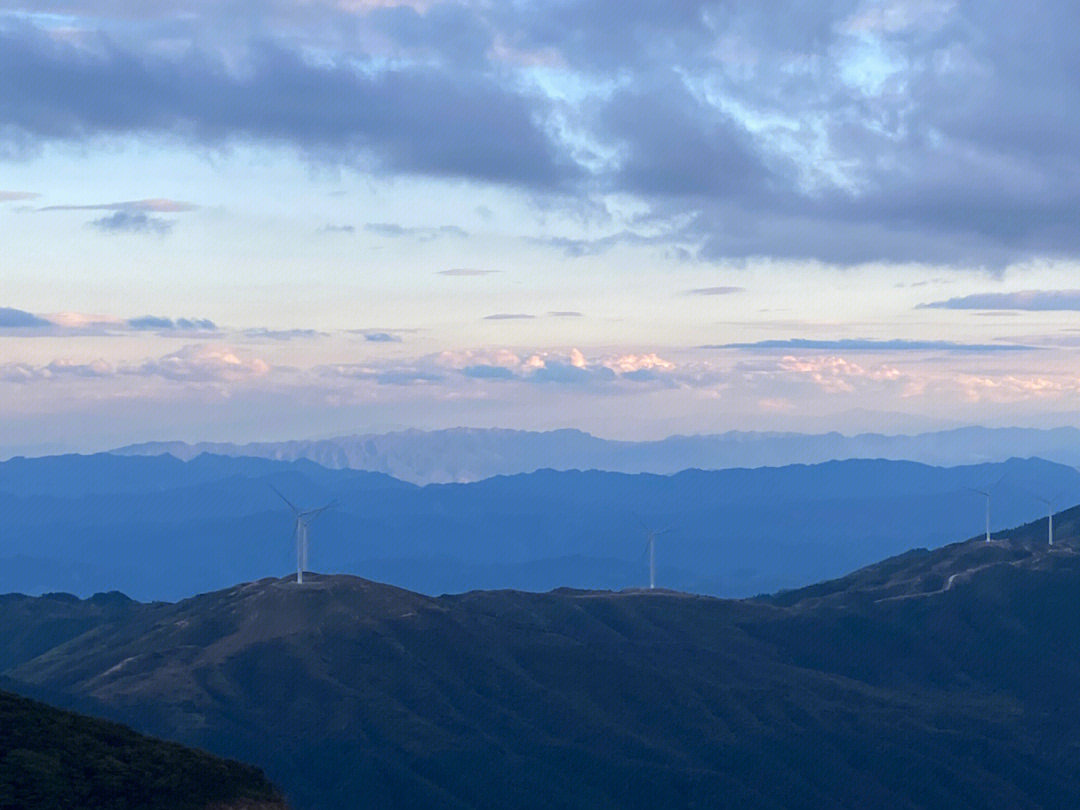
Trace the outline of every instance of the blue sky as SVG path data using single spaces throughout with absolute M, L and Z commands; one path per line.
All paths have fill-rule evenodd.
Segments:
M 464 424 L 532 428 L 572 426 L 626 438 L 738 428 L 901 431 L 950 424 L 1073 424 L 1080 399 L 1077 253 L 1080 248 L 1080 114 L 1075 4 L 896 0 L 827 2 L 395 2 L 384 0 L 93 1 L 0 2 L 0 451 L 92 448 L 145 439 L 258 439 Z

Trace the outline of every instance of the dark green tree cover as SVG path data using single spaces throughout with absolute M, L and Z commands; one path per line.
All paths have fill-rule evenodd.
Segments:
M 5 692 L 0 692 L 0 809 L 7 810 L 204 810 L 215 805 L 223 807 L 262 803 L 267 807 L 279 806 L 279 797 L 258 769 L 175 744 L 142 736 L 124 726 L 64 711 Z

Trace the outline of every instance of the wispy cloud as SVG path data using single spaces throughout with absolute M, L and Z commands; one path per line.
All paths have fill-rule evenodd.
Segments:
M 39 193 L 19 191 L 8 191 L 0 190 L 0 202 L 21 201 L 34 199 L 40 196 Z
M 437 274 L 452 277 L 480 277 L 498 273 L 500 271 L 494 270 L 477 269 L 467 268 L 455 268 L 436 272 Z
M 328 334 L 318 330 L 306 328 L 288 329 L 276 329 L 260 327 L 245 329 L 242 334 L 245 338 L 256 340 L 265 339 L 277 341 L 287 341 L 297 339 L 314 339 L 324 337 Z
M 142 212 L 117 211 L 107 216 L 91 221 L 90 225 L 104 232 L 149 233 L 164 236 L 171 232 L 174 225 L 174 221 L 148 215 Z
M 976 294 L 917 305 L 919 309 L 982 310 L 1051 311 L 1080 311 L 1080 290 L 1029 290 L 1016 292 Z
M 552 311 L 547 313 L 549 317 L 564 318 L 575 318 L 584 317 L 582 312 L 574 311 Z
M 520 320 L 533 319 L 536 317 L 530 314 L 516 313 L 497 313 L 485 316 L 484 316 L 483 320 Z
M 342 225 L 332 225 L 328 224 L 319 229 L 320 233 L 339 234 L 350 234 L 354 233 L 356 229 L 355 226 L 346 224 Z
M 364 341 L 380 343 L 402 342 L 402 338 L 398 335 L 387 332 L 372 331 L 363 333 Z
M 900 351 L 998 352 L 1009 351 L 1024 351 L 1033 350 L 1031 346 L 1003 342 L 986 344 L 963 343 L 938 340 L 910 340 L 898 339 L 884 340 L 862 339 L 818 340 L 816 339 L 787 339 L 767 340 L 745 343 L 712 344 L 700 346 L 704 349 L 722 349 L 780 351 L 800 350 L 885 352 Z
M 38 211 L 81 211 L 104 210 L 152 213 L 179 213 L 197 210 L 199 206 L 189 202 L 179 201 L 166 198 L 153 198 L 149 199 L 106 203 L 54 205 L 40 207 Z
M 687 290 L 684 294 L 695 296 L 722 296 L 740 293 L 745 291 L 745 288 L 736 286 L 716 286 L 712 287 L 706 287 Z
M 366 231 L 381 236 L 391 238 L 409 237 L 424 241 L 429 241 L 436 238 L 445 236 L 468 237 L 468 232 L 458 226 L 446 225 L 435 227 L 420 227 L 404 226 L 393 223 L 367 223 L 364 227 Z
M 145 330 L 168 331 L 176 330 L 187 331 L 217 331 L 218 328 L 214 322 L 208 319 L 186 318 L 171 319 L 166 317 L 147 316 L 128 319 L 127 324 L 132 330 Z

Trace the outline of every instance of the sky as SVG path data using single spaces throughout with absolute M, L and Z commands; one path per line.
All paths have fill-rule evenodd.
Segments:
M 267 440 L 440 427 L 580 428 L 602 436 L 633 439 L 737 429 L 903 433 L 966 424 L 1054 426 L 1080 424 L 1080 50 L 1075 47 L 1080 5 L 1062 0 L 1010 4 L 993 0 L 764 0 L 757 2 L 525 0 L 0 0 L 0 454 L 100 449 L 143 440 Z

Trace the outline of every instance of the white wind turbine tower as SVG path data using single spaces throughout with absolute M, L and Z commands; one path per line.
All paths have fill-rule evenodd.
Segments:
M 295 515 L 294 534 L 296 544 L 297 562 L 297 584 L 303 584 L 303 572 L 308 569 L 308 536 L 309 522 L 323 512 L 334 506 L 334 502 L 315 509 L 301 510 L 290 501 L 275 487 L 271 486 L 276 494 L 291 508 Z
M 1060 493 L 1051 499 L 1047 499 L 1031 492 L 1033 498 L 1044 504 L 1047 508 L 1048 524 L 1048 545 L 1053 546 L 1054 535 L 1053 520 L 1053 510 L 1055 505 L 1060 499 L 1064 493 Z
M 991 498 L 993 490 L 997 488 L 1004 480 L 1004 476 L 992 485 L 983 490 L 970 487 L 966 487 L 970 491 L 985 497 L 985 541 L 990 543 L 991 537 Z
M 647 548 L 649 556 L 650 577 L 649 586 L 650 589 L 655 589 L 655 540 L 657 536 L 670 532 L 674 528 L 670 527 L 657 531 L 652 529 L 638 516 L 638 520 L 646 530 L 647 536 Z

